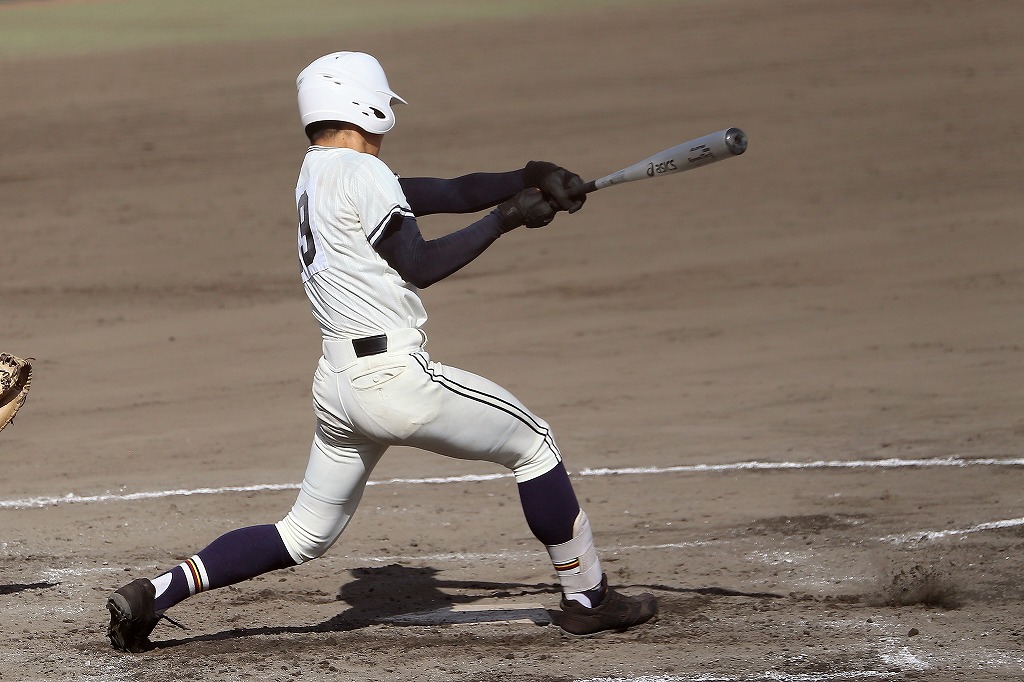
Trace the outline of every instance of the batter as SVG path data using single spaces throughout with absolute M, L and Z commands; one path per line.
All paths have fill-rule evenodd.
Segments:
M 354 514 L 373 468 L 391 445 L 409 446 L 455 458 L 493 462 L 513 472 L 528 527 L 548 552 L 562 588 L 560 628 L 576 636 L 623 629 L 651 620 L 658 609 L 653 595 L 625 596 L 607 586 L 586 513 L 580 508 L 549 425 L 507 391 L 481 376 L 431 360 L 425 349 L 427 316 L 417 290 L 442 280 L 468 264 L 504 234 L 517 227 L 538 228 L 548 225 L 559 211 L 577 212 L 586 199 L 569 196 L 583 180 L 551 162 L 531 161 L 522 169 L 501 173 L 476 173 L 452 179 L 397 177 L 379 157 L 383 138 L 395 125 L 394 103 L 405 103 L 392 89 L 377 59 L 361 52 L 336 52 L 315 60 L 296 78 L 300 119 L 310 142 L 296 184 L 297 247 L 302 283 L 324 341 L 312 387 L 316 426 L 305 476 L 292 510 L 278 523 L 230 530 L 188 560 L 151 579 L 139 578 L 115 591 L 108 600 L 110 642 L 118 649 L 137 653 L 151 647 L 149 636 L 165 610 L 195 594 L 316 559 L 335 543 Z M 440 239 L 425 241 L 415 219 L 435 213 L 475 213 L 490 209 L 484 217 Z

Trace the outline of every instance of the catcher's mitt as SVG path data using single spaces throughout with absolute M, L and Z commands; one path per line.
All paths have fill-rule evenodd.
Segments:
M 25 401 L 31 384 L 32 369 L 31 358 L 26 360 L 7 353 L 0 353 L 0 431 L 11 422 Z

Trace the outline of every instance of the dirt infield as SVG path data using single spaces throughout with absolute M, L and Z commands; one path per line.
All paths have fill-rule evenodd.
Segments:
M 1019 98 L 1024 79 L 1024 4 L 1012 1 L 695 0 L 631 3 L 544 18 L 448 23 L 337 38 L 310 37 L 0 61 L 4 94 L 0 106 L 0 350 L 37 358 L 32 394 L 15 424 L 1 433 L 0 680 L 623 680 L 657 682 L 752 680 L 1016 680 L 1024 676 L 1024 260 L 1024 141 Z M 659 595 L 659 621 L 628 633 L 574 640 L 549 623 L 559 597 L 547 556 L 527 531 L 512 480 L 489 467 L 396 448 L 380 464 L 354 523 L 324 559 L 185 601 L 169 613 L 187 629 L 158 625 L 155 650 L 134 657 L 112 651 L 105 640 L 107 594 L 135 576 L 154 576 L 232 528 L 281 519 L 293 501 L 313 433 L 309 389 L 320 341 L 297 277 L 292 190 L 305 145 L 294 108 L 294 75 L 313 58 L 336 48 L 373 51 L 407 101 L 381 156 L 403 176 L 517 168 L 531 158 L 552 159 L 592 179 L 674 143 L 735 125 L 751 137 L 746 155 L 692 173 L 603 190 L 545 230 L 512 232 L 464 271 L 424 292 L 432 357 L 494 378 L 552 424 L 614 584 Z M 466 221 L 452 217 L 423 219 L 427 234 L 440 234 Z

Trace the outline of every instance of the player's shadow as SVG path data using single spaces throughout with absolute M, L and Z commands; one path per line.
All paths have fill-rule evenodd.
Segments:
M 410 624 L 391 619 L 411 613 L 443 609 L 474 602 L 487 598 L 517 597 L 557 592 L 557 588 L 549 583 L 533 584 L 490 583 L 479 581 L 438 580 L 437 576 L 440 571 L 430 567 L 412 568 L 393 564 L 377 568 L 359 568 L 349 571 L 356 579 L 341 586 L 336 599 L 348 603 L 351 607 L 322 624 L 330 631 L 347 631 L 382 622 L 390 622 L 395 625 Z
M 60 583 L 48 582 L 35 582 L 37 583 L 21 584 L 0 584 L 0 595 L 5 595 L 18 593 L 24 591 L 31 590 L 48 589 L 56 586 Z
M 431 567 L 409 567 L 393 564 L 376 568 L 358 568 L 349 570 L 354 579 L 341 585 L 335 599 L 348 605 L 343 611 L 317 625 L 245 628 L 234 629 L 221 632 L 154 642 L 156 648 L 170 648 L 194 642 L 205 642 L 259 636 L 288 634 L 347 632 L 386 622 L 397 626 L 414 624 L 390 619 L 417 612 L 439 610 L 484 599 L 509 598 L 543 594 L 558 594 L 558 586 L 548 583 L 531 584 L 438 580 L 439 570 Z M 162 624 L 153 638 L 165 637 L 172 631 Z
M 400 617 L 417 613 L 438 611 L 487 599 L 513 598 L 535 595 L 559 595 L 561 590 L 555 583 L 493 583 L 481 581 L 438 580 L 439 570 L 431 567 L 409 567 L 394 564 L 382 567 L 350 569 L 354 579 L 341 585 L 335 599 L 339 603 L 343 602 L 349 606 L 336 615 L 316 625 L 242 628 L 178 639 L 165 639 L 155 643 L 155 648 L 169 648 L 196 642 L 206 642 L 288 634 L 349 632 L 382 623 L 398 626 L 425 624 L 414 619 L 404 620 Z M 784 595 L 766 592 L 747 592 L 715 586 L 692 588 L 655 584 L 637 584 L 628 586 L 630 590 L 647 588 L 662 592 L 748 598 L 780 598 Z M 497 614 L 495 619 L 530 618 L 526 610 L 512 609 L 504 616 Z M 549 619 L 533 620 L 538 625 L 558 622 L 559 611 L 548 611 Z M 170 634 L 166 626 L 161 626 L 155 636 L 157 640 Z M 273 592 L 268 590 L 267 599 L 273 599 Z

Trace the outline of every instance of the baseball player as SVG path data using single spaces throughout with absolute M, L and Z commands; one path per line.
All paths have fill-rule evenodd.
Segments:
M 377 59 L 361 52 L 336 52 L 313 61 L 297 78 L 298 109 L 310 144 L 300 169 L 295 192 L 298 228 L 297 243 L 302 283 L 322 332 L 322 353 L 311 384 L 316 424 L 307 468 L 294 506 L 279 523 L 237 529 L 224 534 L 194 556 L 152 579 L 139 578 L 115 591 L 108 600 L 110 641 L 115 648 L 137 653 L 150 647 L 149 634 L 167 609 L 196 593 L 237 583 L 269 571 L 291 567 L 322 556 L 340 536 L 356 510 L 371 471 L 390 445 L 410 446 L 456 458 L 493 462 L 513 472 L 528 526 L 548 552 L 562 589 L 560 628 L 576 636 L 623 629 L 649 621 L 658 611 L 653 595 L 626 596 L 607 586 L 586 514 L 580 507 L 549 426 L 505 389 L 484 378 L 431 359 L 426 352 L 425 311 L 416 289 L 434 284 L 464 267 L 510 229 L 545 227 L 559 211 L 577 212 L 585 201 L 569 195 L 582 179 L 554 163 L 530 161 L 523 169 L 500 173 L 476 173 L 455 178 L 398 178 L 379 157 L 384 135 L 395 125 L 394 102 L 405 103 L 392 89 Z M 489 210 L 484 217 L 440 239 L 423 239 L 416 217 L 438 213 L 468 213 Z

